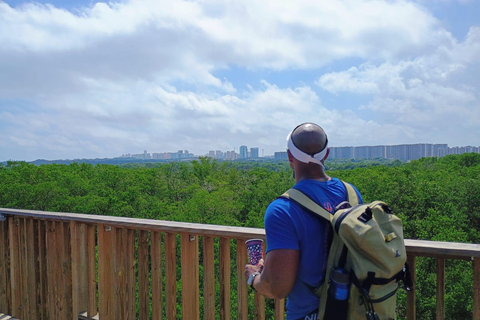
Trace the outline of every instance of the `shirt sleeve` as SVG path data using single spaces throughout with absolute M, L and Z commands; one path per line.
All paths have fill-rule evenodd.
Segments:
M 277 199 L 268 206 L 264 219 L 267 243 L 267 248 L 266 252 L 277 249 L 292 249 L 299 250 L 300 246 L 296 229 L 291 216 L 292 210 L 290 201 L 283 199 Z

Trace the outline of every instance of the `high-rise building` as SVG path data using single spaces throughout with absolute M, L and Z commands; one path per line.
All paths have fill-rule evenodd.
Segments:
M 240 157 L 238 158 L 243 159 L 249 158 L 248 157 L 248 150 L 247 146 L 243 145 L 241 147 L 240 145 L 240 149 L 239 151 Z
M 257 147 L 253 147 L 255 148 L 251 148 L 250 151 L 250 158 L 259 158 L 259 148 Z
M 277 160 L 288 160 L 288 155 L 286 151 L 282 151 L 284 152 L 275 152 L 274 154 L 274 158 Z

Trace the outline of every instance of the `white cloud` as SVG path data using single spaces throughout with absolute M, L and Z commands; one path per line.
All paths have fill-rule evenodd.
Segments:
M 448 45 L 439 45 L 436 50 L 411 60 L 404 60 L 393 63 L 388 61 L 377 65 L 369 63 L 343 71 L 325 74 L 318 79 L 317 84 L 323 89 L 336 94 L 354 93 L 371 96 L 372 100 L 363 105 L 359 110 L 371 110 L 377 122 L 390 122 L 405 129 L 405 140 L 412 142 L 418 141 L 419 137 L 426 142 L 442 142 L 452 143 L 451 136 L 445 134 L 447 129 L 457 131 L 455 139 L 460 140 L 464 139 L 476 143 L 475 139 L 471 139 L 472 135 L 480 134 L 479 107 L 479 84 L 478 73 L 480 66 L 478 57 L 479 47 L 476 40 L 480 33 L 477 27 L 471 29 L 465 41 L 460 43 L 455 42 Z
M 200 153 L 210 148 L 232 149 L 246 143 L 267 148 L 269 153 L 284 149 L 284 136 L 296 125 L 307 120 L 323 124 L 335 145 L 360 144 L 381 139 L 396 142 L 404 136 L 427 137 L 427 127 L 449 125 L 444 118 L 456 125 L 463 121 L 469 129 L 479 125 L 478 95 L 480 64 L 480 27 L 472 27 L 465 40 L 458 42 L 424 6 L 410 1 L 355 0 L 337 1 L 219 1 L 174 1 L 139 0 L 114 3 L 99 3 L 72 11 L 39 4 L 29 4 L 13 8 L 0 1 L 0 124 L 5 129 L 0 133 L 0 161 L 8 157 L 1 154 L 22 154 L 22 147 L 37 155 L 50 149 L 52 157 L 67 157 L 90 153 L 96 156 L 110 156 L 147 149 L 154 151 L 175 151 L 181 148 Z M 284 78 L 298 77 L 299 71 L 333 70 L 319 77 L 316 86 L 306 80 L 288 82 Z M 326 90 L 339 99 L 352 93 L 362 97 L 362 104 L 351 100 L 340 108 L 323 96 Z M 247 74 L 275 73 L 282 79 L 240 80 L 236 68 Z M 242 81 L 251 83 L 244 92 Z

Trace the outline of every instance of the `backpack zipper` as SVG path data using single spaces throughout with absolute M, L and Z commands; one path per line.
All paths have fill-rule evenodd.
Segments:
M 336 220 L 334 228 L 336 233 L 338 234 L 341 223 L 352 211 L 363 204 L 360 204 L 355 206 L 351 208 L 350 208 L 345 211 L 341 213 L 337 220 Z

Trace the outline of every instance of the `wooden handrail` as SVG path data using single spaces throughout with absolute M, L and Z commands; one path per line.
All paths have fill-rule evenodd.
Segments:
M 283 320 L 285 316 L 284 300 L 276 300 L 271 309 L 263 297 L 249 290 L 244 279 L 243 270 L 246 260 L 245 238 L 265 238 L 265 229 L 236 227 L 82 214 L 49 212 L 0 208 L 0 213 L 8 218 L 0 223 L 0 312 L 23 320 L 36 319 L 177 319 L 214 319 L 218 312 L 221 320 L 234 319 L 270 319 Z M 444 319 L 445 311 L 444 299 L 445 291 L 445 259 L 471 260 L 474 275 L 473 320 L 480 320 L 480 245 L 416 240 L 405 240 L 412 275 L 415 280 L 416 257 L 432 257 L 437 259 L 437 319 Z M 415 307 L 416 297 L 414 291 L 407 294 L 407 319 L 416 320 Z

